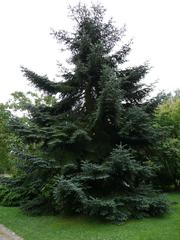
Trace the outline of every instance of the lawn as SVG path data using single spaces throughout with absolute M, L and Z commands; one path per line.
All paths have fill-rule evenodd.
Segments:
M 24 215 L 19 209 L 15 208 L 9 208 L 0 206 L 0 222 L 8 227 L 24 238 L 26 240 L 168 240 L 180 240 L 180 194 L 168 194 L 169 199 L 178 203 L 178 204 L 173 205 L 171 213 L 166 216 L 162 218 L 154 218 L 139 220 L 133 220 L 121 225 L 105 224 L 101 223 L 88 219 L 80 217 L 68 218 L 64 218 L 48 216 L 38 217 L 32 217 Z

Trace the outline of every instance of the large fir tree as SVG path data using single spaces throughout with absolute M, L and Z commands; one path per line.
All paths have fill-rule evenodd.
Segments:
M 161 215 L 167 211 L 166 201 L 150 186 L 153 170 L 149 163 L 151 150 L 155 135 L 151 122 L 153 109 L 156 104 L 156 99 L 146 100 L 153 87 L 142 84 L 141 80 L 149 70 L 147 65 L 126 68 L 122 67 L 130 50 L 130 44 L 126 44 L 120 47 L 119 43 L 124 34 L 124 28 L 119 29 L 114 26 L 112 19 L 106 22 L 104 20 L 105 9 L 98 5 L 88 8 L 82 4 L 70 9 L 72 18 L 75 22 L 74 32 L 58 31 L 52 32 L 58 42 L 63 44 L 71 53 L 72 69 L 63 71 L 59 82 L 50 81 L 47 76 L 40 76 L 26 68 L 22 69 L 26 78 L 37 88 L 49 95 L 57 95 L 57 101 L 50 106 L 43 104 L 37 107 L 27 106 L 31 116 L 29 124 L 23 125 L 16 119 L 13 124 L 14 128 L 31 148 L 18 154 L 22 158 L 21 173 L 15 180 L 15 186 L 23 197 L 21 204 L 26 211 L 37 212 L 51 210 L 58 212 L 77 213 L 96 216 L 113 221 L 124 221 L 132 217 L 139 217 Z

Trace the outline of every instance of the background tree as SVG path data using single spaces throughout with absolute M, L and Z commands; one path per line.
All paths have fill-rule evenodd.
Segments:
M 6 104 L 2 104 L 1 102 L 0 107 L 0 173 L 3 174 L 7 173 L 10 174 L 14 173 L 16 170 L 16 166 L 17 160 L 14 154 L 15 146 L 19 144 L 20 143 L 19 138 L 12 133 L 9 126 L 9 122 L 10 122 L 12 118 L 12 114 L 8 110 Z
M 21 191 L 23 198 L 21 205 L 25 211 L 36 212 L 51 210 L 62 212 L 78 213 L 97 216 L 113 221 L 124 221 L 132 217 L 140 217 L 160 215 L 167 211 L 167 203 L 150 185 L 153 174 L 153 168 L 148 164 L 152 146 L 155 140 L 155 134 L 152 122 L 153 111 L 157 104 L 158 98 L 148 100 L 147 97 L 154 87 L 140 83 L 150 68 L 146 65 L 126 68 L 122 67 L 130 50 L 130 43 L 119 46 L 120 41 L 125 32 L 124 28 L 119 29 L 114 26 L 111 18 L 108 22 L 104 21 L 105 10 L 101 5 L 93 6 L 89 9 L 83 5 L 79 5 L 70 9 L 72 18 L 76 23 L 73 34 L 65 31 L 54 31 L 53 34 L 59 43 L 63 44 L 71 53 L 71 61 L 73 68 L 62 71 L 61 78 L 58 82 L 50 81 L 47 76 L 40 76 L 26 68 L 22 68 L 24 75 L 34 86 L 50 96 L 58 96 L 55 102 L 48 106 L 42 103 L 37 106 L 28 106 L 30 117 L 28 124 L 23 124 L 15 117 L 12 123 L 13 128 L 20 135 L 28 145 L 38 144 L 40 151 L 36 152 L 23 151 L 19 153 L 23 162 L 23 168 L 24 172 L 15 179 L 15 184 Z
M 42 103 L 50 106 L 55 100 L 55 98 L 51 96 L 43 96 L 35 93 L 29 92 L 25 94 L 26 93 L 19 92 L 15 92 L 11 94 L 11 99 L 5 104 L 0 103 L 0 172 L 3 173 L 11 173 L 15 171 L 17 162 L 15 161 L 15 157 L 14 153 L 16 148 L 20 147 L 21 144 L 22 146 L 21 140 L 16 136 L 12 132 L 9 125 L 10 122 L 13 117 L 12 113 L 16 113 L 16 115 L 19 115 L 19 120 L 27 124 L 29 121 L 30 116 L 28 114 L 27 108 L 31 105 L 39 106 Z
M 6 108 L 10 111 L 14 113 L 16 113 L 16 115 L 20 115 L 20 117 L 26 119 L 26 121 L 29 117 L 29 113 L 28 110 L 27 110 L 29 106 L 39 106 L 42 104 L 46 105 L 47 106 L 51 106 L 56 100 L 55 96 L 51 96 L 37 93 L 38 92 L 33 92 L 29 91 L 25 93 L 18 91 L 16 91 L 12 93 L 10 98 L 6 104 Z
M 0 173 L 3 173 L 9 170 L 10 169 L 9 154 L 10 154 L 7 140 L 9 132 L 8 133 L 7 123 L 9 119 L 9 114 L 5 109 L 4 105 L 2 104 L 0 104 Z
M 175 186 L 176 189 L 180 187 L 180 97 L 178 89 L 174 95 L 170 95 L 169 98 L 158 107 L 156 113 L 156 119 L 155 119 L 157 131 L 159 132 L 159 144 L 157 145 L 157 149 L 155 161 L 159 163 L 160 167 L 158 174 L 160 184 L 165 187 Z

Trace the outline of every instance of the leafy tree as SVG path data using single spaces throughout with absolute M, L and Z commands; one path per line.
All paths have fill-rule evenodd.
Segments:
M 20 142 L 18 137 L 13 134 L 10 130 L 9 123 L 11 121 L 12 115 L 8 110 L 6 104 L 2 104 L 1 102 L 0 107 L 0 173 L 12 173 L 16 171 L 16 166 L 15 168 L 16 162 L 16 158 L 14 154 L 14 150 L 15 146 L 19 144 Z
M 34 86 L 48 95 L 58 97 L 52 105 L 40 104 L 36 106 L 29 106 L 30 120 L 29 124 L 22 124 L 16 117 L 13 121 L 12 125 L 16 132 L 21 135 L 26 143 L 32 145 L 37 143 L 41 151 L 28 153 L 24 151 L 19 153 L 23 163 L 23 173 L 15 180 L 15 184 L 21 191 L 24 202 L 21 202 L 23 209 L 34 213 L 51 210 L 62 212 L 78 213 L 96 216 L 113 221 L 124 221 L 132 217 L 140 217 L 160 215 L 167 211 L 167 203 L 150 185 L 153 174 L 153 167 L 148 165 L 151 149 L 155 136 L 152 120 L 153 111 L 158 102 L 158 98 L 146 100 L 153 87 L 140 83 L 149 69 L 147 64 L 135 67 L 124 68 L 123 65 L 130 50 L 130 43 L 123 45 L 116 51 L 117 46 L 125 32 L 125 28 L 117 29 L 113 24 L 112 18 L 108 22 L 104 21 L 105 10 L 101 5 L 93 6 L 89 9 L 83 5 L 71 8 L 71 16 L 75 23 L 75 30 L 72 34 L 65 31 L 54 31 L 53 36 L 71 52 L 71 61 L 73 68 L 62 71 L 61 78 L 58 82 L 50 81 L 47 76 L 40 76 L 26 68 L 22 68 L 24 75 Z
M 4 105 L 2 104 L 0 104 L 0 173 L 2 173 L 8 170 L 9 170 L 10 166 L 9 159 L 9 150 L 7 142 L 8 132 L 7 128 L 7 124 L 9 116 L 8 112 L 5 109 Z
M 4 104 L 0 103 L 0 172 L 3 173 L 13 173 L 17 170 L 16 169 L 17 160 L 14 153 L 18 147 L 25 147 L 22 144 L 21 140 L 11 132 L 9 124 L 13 116 L 12 113 L 17 112 L 18 115 L 20 115 L 20 120 L 24 123 L 29 121 L 29 117 L 27 109 L 28 106 L 33 105 L 39 106 L 42 102 L 43 103 L 47 105 L 51 105 L 55 100 L 55 97 L 51 96 L 46 96 L 40 95 L 36 93 L 28 92 L 25 94 L 22 92 L 15 92 L 11 94 L 11 98 L 8 102 Z
M 174 185 L 178 189 L 180 186 L 180 98 L 177 90 L 175 95 L 170 97 L 169 99 L 164 102 L 157 108 L 156 115 L 155 124 L 160 136 L 159 139 L 159 143 L 157 146 L 156 158 L 155 162 L 159 163 L 160 167 L 158 174 L 160 184 L 167 187 L 167 186 Z
M 40 104 L 44 104 L 48 106 L 51 106 L 56 100 L 55 96 L 51 96 L 42 94 L 43 93 L 39 94 L 35 92 L 29 92 L 25 93 L 18 91 L 16 91 L 11 94 L 11 97 L 6 104 L 6 108 L 10 111 L 14 113 L 16 113 L 16 115 L 20 115 L 22 120 L 26 121 L 30 117 L 28 112 L 27 110 L 30 105 L 37 106 L 35 107 L 42 105 Z

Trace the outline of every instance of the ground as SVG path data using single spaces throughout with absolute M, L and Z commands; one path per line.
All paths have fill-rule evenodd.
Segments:
M 169 199 L 177 203 L 172 206 L 170 213 L 164 217 L 160 218 L 151 218 L 139 220 L 133 220 L 126 223 L 122 225 L 104 224 L 96 221 L 92 219 L 88 219 L 80 217 L 65 218 L 48 216 L 38 217 L 27 216 L 23 214 L 18 208 L 14 208 L 0 207 L 0 223 L 5 225 L 16 233 L 24 238 L 24 240 L 157 240 L 180 240 L 180 193 L 175 193 L 173 194 L 168 194 Z
M 0 224 L 0 240 L 21 240 L 23 239 L 18 236 L 13 232 L 6 228 L 4 225 Z

